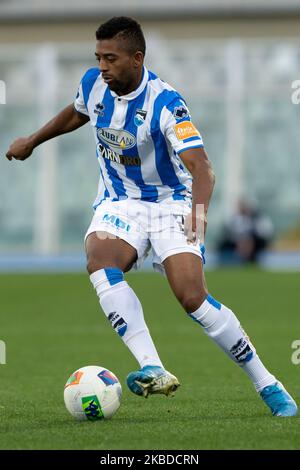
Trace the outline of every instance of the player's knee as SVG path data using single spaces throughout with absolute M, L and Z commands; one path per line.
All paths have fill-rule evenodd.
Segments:
M 105 263 L 103 262 L 100 261 L 102 260 L 91 258 L 93 259 L 88 259 L 86 268 L 89 274 L 90 275 L 99 270 L 105 268 Z
M 206 298 L 208 294 L 207 291 L 203 290 L 202 291 L 198 291 L 188 292 L 188 291 L 182 295 L 182 297 L 180 301 L 184 309 L 187 313 L 191 313 L 196 311 L 202 304 Z
M 108 267 L 114 267 L 119 269 L 124 272 L 125 272 L 129 271 L 134 263 L 135 262 L 130 262 L 129 264 L 121 260 L 109 257 L 104 257 L 106 256 L 101 257 L 97 256 L 99 257 L 88 257 L 86 268 L 89 274 L 90 275 L 97 271 L 101 269 L 104 269 Z
M 89 276 L 90 275 L 97 271 L 96 266 L 95 268 L 95 264 L 94 262 L 89 260 L 87 263 L 86 268 L 88 272 Z

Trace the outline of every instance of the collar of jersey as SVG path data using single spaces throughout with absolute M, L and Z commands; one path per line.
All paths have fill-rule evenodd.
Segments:
M 137 89 L 130 93 L 126 95 L 122 95 L 120 96 L 111 90 L 110 91 L 111 95 L 115 98 L 120 98 L 123 100 L 127 100 L 129 101 L 134 99 L 142 93 L 147 84 L 149 76 L 148 71 L 144 65 L 143 70 L 143 75 L 140 84 Z

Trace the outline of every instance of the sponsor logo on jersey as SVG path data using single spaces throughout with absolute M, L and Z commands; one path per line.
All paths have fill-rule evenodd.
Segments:
M 108 319 L 111 323 L 116 332 L 120 335 L 119 336 L 123 337 L 127 329 L 127 324 L 125 320 L 118 314 L 116 312 L 112 312 L 108 315 Z
M 101 371 L 97 376 L 103 381 L 106 386 L 112 385 L 116 383 L 118 383 L 118 379 L 109 371 L 107 370 L 103 370 L 105 371 Z
M 173 114 L 175 118 L 175 119 L 180 120 L 184 118 L 189 116 L 189 112 L 187 108 L 186 107 L 182 105 L 183 106 L 175 107 Z
M 65 388 L 66 388 L 73 385 L 79 384 L 81 378 L 83 374 L 83 372 L 79 371 L 77 371 L 69 378 L 65 386 Z
M 88 420 L 89 420 L 93 421 L 103 419 L 104 417 L 99 401 L 96 395 L 92 396 L 82 397 L 82 407 Z
M 97 133 L 99 139 L 115 149 L 119 149 L 123 150 L 132 148 L 136 143 L 136 139 L 133 134 L 127 131 L 123 130 L 118 130 L 111 128 L 98 128 Z
M 193 137 L 199 136 L 199 133 L 191 121 L 184 121 L 175 125 L 174 128 L 176 135 L 179 140 L 184 140 Z
M 120 155 L 108 148 L 103 146 L 102 144 L 98 144 L 97 148 L 100 155 L 104 158 L 113 162 L 121 164 L 127 166 L 140 166 L 141 164 L 141 160 L 139 156 L 130 156 Z
M 99 103 L 95 105 L 94 113 L 98 114 L 101 117 L 105 116 L 104 115 L 105 105 L 103 103 Z
M 102 220 L 106 222 L 108 222 L 115 226 L 119 229 L 122 229 L 128 232 L 130 231 L 130 225 L 125 222 L 115 215 L 106 213 L 103 217 Z
M 146 118 L 147 112 L 147 111 L 141 109 L 137 109 L 134 118 L 134 122 L 136 126 L 140 126 L 144 124 Z

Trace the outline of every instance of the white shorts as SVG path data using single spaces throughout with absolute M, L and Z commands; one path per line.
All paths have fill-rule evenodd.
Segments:
M 111 238 L 118 237 L 124 240 L 136 249 L 138 258 L 133 268 L 138 269 L 152 248 L 153 258 L 152 262 L 155 270 L 164 273 L 163 261 L 168 257 L 175 254 L 189 252 L 198 256 L 203 260 L 204 246 L 188 244 L 183 229 L 184 217 L 191 212 L 191 206 L 189 202 L 182 201 L 166 200 L 160 203 L 154 203 L 138 200 L 127 199 L 119 201 L 104 200 L 97 208 L 90 225 L 85 236 L 85 240 L 92 232 L 98 232 L 98 238 L 103 238 L 102 231 L 110 234 Z

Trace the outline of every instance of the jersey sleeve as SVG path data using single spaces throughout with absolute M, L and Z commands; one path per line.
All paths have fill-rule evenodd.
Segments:
M 74 103 L 74 106 L 75 110 L 82 114 L 89 116 L 89 114 L 84 101 L 83 93 L 82 82 L 81 82 L 78 88 L 78 89 Z
M 183 151 L 192 148 L 200 148 L 204 147 L 202 138 L 199 132 L 191 121 L 191 116 L 185 101 L 179 96 L 163 108 L 161 115 L 161 129 L 164 134 L 166 139 L 171 145 L 175 152 L 179 154 Z
M 94 67 L 87 70 L 82 79 L 78 88 L 77 94 L 74 102 L 74 106 L 77 111 L 89 117 L 88 105 L 90 94 L 100 73 L 99 67 Z

